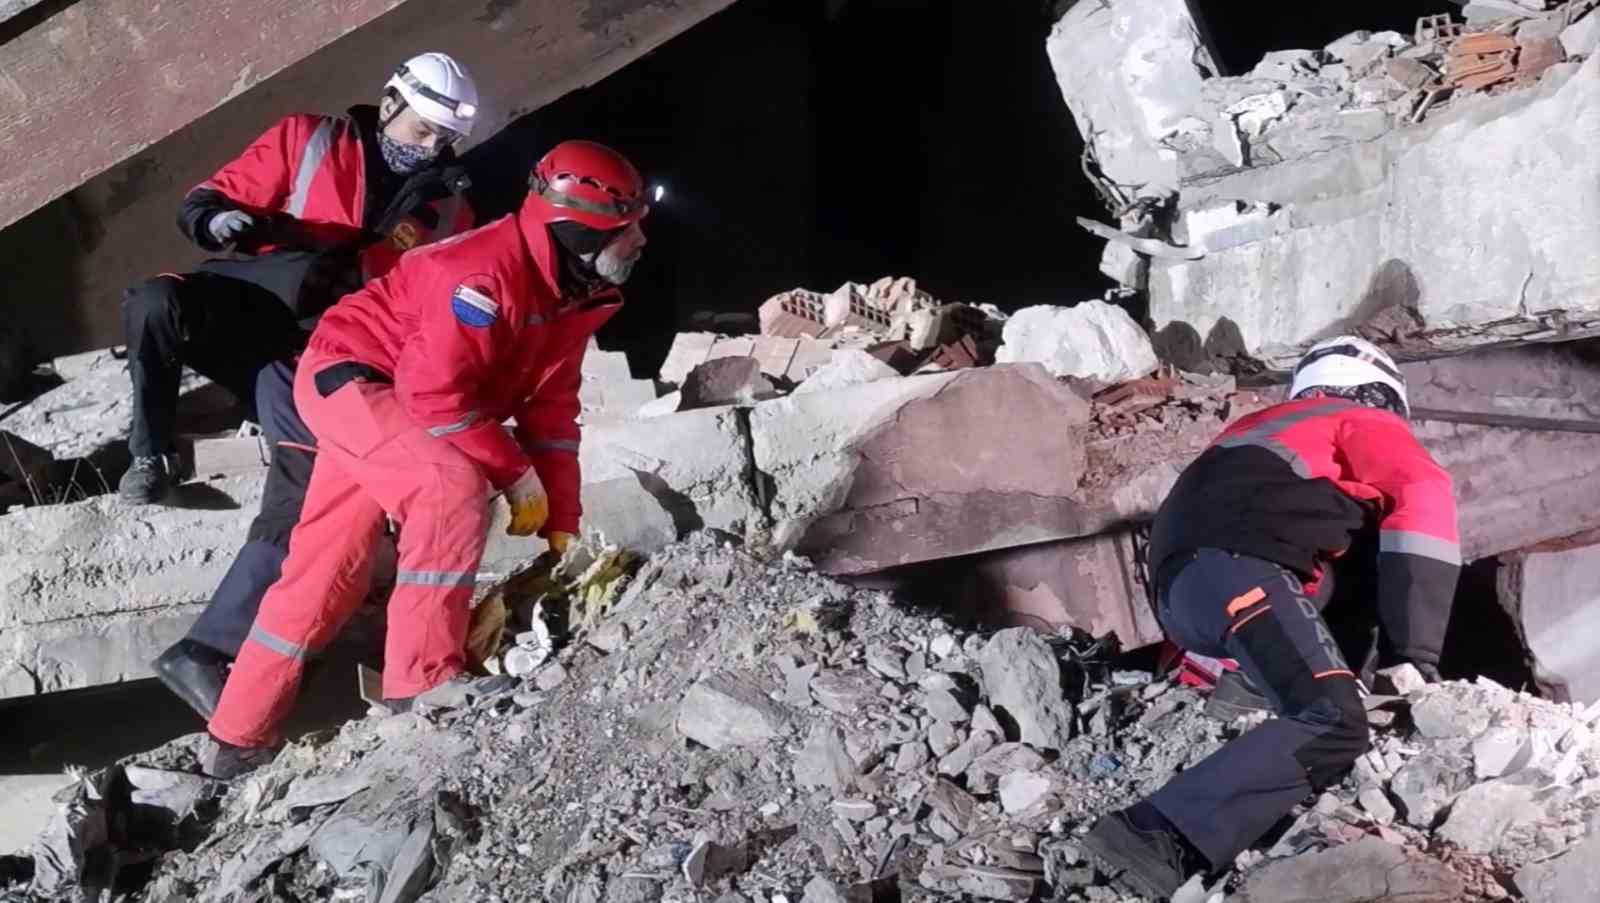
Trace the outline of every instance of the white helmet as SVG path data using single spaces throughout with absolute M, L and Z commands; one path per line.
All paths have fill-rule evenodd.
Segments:
M 1375 383 L 1387 386 L 1394 390 L 1408 416 L 1409 404 L 1403 376 L 1390 356 L 1373 344 L 1356 336 L 1344 335 L 1318 342 L 1304 355 L 1296 367 L 1290 394 L 1291 398 L 1299 397 L 1302 392 L 1317 387 L 1352 387 Z
M 423 120 L 463 137 L 470 134 L 478 111 L 478 94 L 474 81 L 465 68 L 450 56 L 440 52 L 428 52 L 413 57 L 398 67 L 385 85 L 386 89 L 392 88 Z

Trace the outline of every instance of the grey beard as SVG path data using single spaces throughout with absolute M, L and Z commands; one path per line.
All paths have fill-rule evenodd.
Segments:
M 602 250 L 595 258 L 593 267 L 597 275 L 606 282 L 618 286 L 626 282 L 641 255 L 636 254 L 624 260 L 620 259 Z

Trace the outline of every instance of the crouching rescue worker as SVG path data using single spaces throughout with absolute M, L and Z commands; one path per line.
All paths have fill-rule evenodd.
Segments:
M 505 492 L 512 511 L 509 534 L 543 536 L 560 552 L 579 527 L 579 389 L 582 356 L 589 337 L 620 308 L 616 287 L 626 281 L 646 242 L 638 222 L 647 214 L 641 178 L 630 162 L 606 146 L 565 141 L 538 162 L 520 211 L 460 237 L 407 255 L 391 273 L 342 300 L 322 318 L 299 365 L 295 401 L 319 444 L 311 484 L 280 580 L 269 590 L 208 727 L 212 739 L 202 758 L 207 773 L 225 779 L 269 760 L 278 739 L 278 726 L 295 699 L 306 657 L 325 646 L 359 605 L 386 514 L 400 522 L 398 577 L 389 606 L 382 693 L 395 709 L 505 689 L 506 678 L 471 679 L 463 669 L 468 607 L 488 525 L 491 492 Z M 501 425 L 509 417 L 516 421 L 514 436 Z
M 157 277 L 131 290 L 123 303 L 134 392 L 133 465 L 121 481 L 121 495 L 130 502 L 157 502 L 176 477 L 173 426 L 180 370 L 185 363 L 221 382 L 248 404 L 273 450 L 261 508 L 227 574 L 188 635 L 158 657 L 153 667 L 164 684 L 206 719 L 220 698 L 228 667 L 245 639 L 266 589 L 277 579 L 309 483 L 315 442 L 293 402 L 294 358 L 321 312 L 344 294 L 391 270 L 405 250 L 463 232 L 474 224 L 472 211 L 459 192 L 467 185 L 463 168 L 454 163 L 453 146 L 473 129 L 479 96 L 470 74 L 448 55 L 426 52 L 407 61 L 388 79 L 379 106 L 355 106 L 344 117 L 295 115 L 280 121 L 240 157 L 187 195 L 180 218 L 186 232 L 210 251 L 229 247 L 251 253 L 242 259 L 209 261 L 202 272 Z
M 1098 820 L 1083 844 L 1124 890 L 1166 900 L 1194 873 L 1225 869 L 1300 801 L 1340 780 L 1370 743 L 1357 677 L 1346 663 L 1318 607 L 1325 568 L 1370 531 L 1377 531 L 1377 606 L 1380 663 L 1409 661 L 1434 680 L 1460 563 L 1452 480 L 1411 434 L 1404 379 L 1387 354 L 1360 338 L 1344 336 L 1319 343 L 1298 363 L 1289 401 L 1248 416 L 1229 427 L 1182 475 L 1156 515 L 1151 547 L 1160 619 L 1172 641 L 1201 654 L 1233 658 L 1279 713 L 1175 778 L 1148 799 Z

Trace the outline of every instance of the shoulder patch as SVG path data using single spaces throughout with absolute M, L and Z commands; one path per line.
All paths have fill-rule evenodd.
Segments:
M 457 285 L 452 294 L 451 301 L 452 310 L 457 320 L 468 326 L 482 328 L 491 326 L 499 317 L 499 304 L 483 289 L 474 287 L 464 282 Z

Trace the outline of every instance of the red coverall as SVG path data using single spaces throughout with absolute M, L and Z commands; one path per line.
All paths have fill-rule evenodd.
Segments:
M 551 499 L 546 531 L 577 532 L 580 517 L 577 414 L 581 361 L 588 339 L 621 305 L 615 291 L 578 301 L 564 298 L 557 282 L 558 260 L 546 225 L 523 212 L 407 255 L 389 275 L 348 296 L 325 315 L 314 333 L 296 376 L 296 403 L 320 443 L 310 488 L 280 581 L 269 591 L 208 728 L 214 737 L 237 746 L 268 746 L 295 697 L 306 657 L 325 646 L 362 601 L 372 551 L 387 513 L 401 522 L 398 581 L 389 603 L 383 692 L 387 698 L 411 697 L 462 672 L 468 606 L 488 524 L 486 498 L 534 466 Z M 354 364 L 371 368 L 372 376 L 334 384 L 333 375 Z M 515 439 L 500 424 L 508 416 L 516 419 Z

